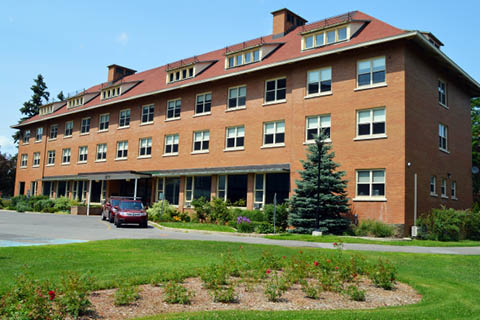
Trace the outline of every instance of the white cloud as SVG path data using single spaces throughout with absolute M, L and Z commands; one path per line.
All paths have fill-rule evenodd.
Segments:
M 121 32 L 116 38 L 116 42 L 122 45 L 122 46 L 126 46 L 128 42 L 128 36 L 126 32 Z
M 7 153 L 13 155 L 17 153 L 17 148 L 13 141 L 14 140 L 10 137 L 0 136 L 0 151 L 3 153 Z

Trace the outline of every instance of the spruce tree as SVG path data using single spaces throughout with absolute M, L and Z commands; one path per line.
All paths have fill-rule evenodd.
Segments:
M 334 152 L 330 152 L 331 144 L 322 143 L 320 149 L 315 142 L 308 147 L 307 158 L 305 161 L 301 160 L 304 170 L 300 171 L 301 179 L 296 181 L 297 187 L 294 191 L 295 193 L 289 201 L 290 205 L 289 224 L 295 228 L 291 232 L 298 233 L 310 233 L 317 229 L 316 220 L 318 214 L 319 224 L 319 231 L 331 233 L 341 233 L 347 229 L 350 223 L 349 220 L 345 219 L 340 216 L 341 213 L 347 213 L 349 209 L 345 190 L 346 186 L 346 181 L 342 179 L 345 174 L 345 171 L 337 171 L 339 165 L 333 161 L 334 156 Z M 319 154 L 320 152 L 320 178 L 318 183 Z M 317 139 L 325 139 L 325 136 L 321 136 Z
M 59 101 L 64 101 L 65 99 L 65 97 L 63 91 L 59 91 L 61 92 L 57 95 L 57 99 L 59 99 Z

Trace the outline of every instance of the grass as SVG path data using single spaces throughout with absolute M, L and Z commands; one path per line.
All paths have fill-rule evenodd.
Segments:
M 466 240 L 455 242 L 447 242 L 428 240 L 387 240 L 384 241 L 380 240 L 372 240 L 348 236 L 341 236 L 329 235 L 314 237 L 312 235 L 302 234 L 280 234 L 278 235 L 271 235 L 265 236 L 265 238 L 277 240 L 294 240 L 312 242 L 330 243 L 337 242 L 364 244 L 394 245 L 397 246 L 413 246 L 436 247 L 467 247 L 480 246 L 480 241 Z
M 215 231 L 220 232 L 235 232 L 237 231 L 233 228 L 228 226 L 223 225 L 211 224 L 203 223 L 181 222 L 161 222 L 160 225 L 171 228 L 191 229 L 194 230 Z
M 96 288 L 105 288 L 112 287 L 120 280 L 133 280 L 135 284 L 146 283 L 156 274 L 167 274 L 177 270 L 193 276 L 198 274 L 198 268 L 221 261 L 221 254 L 230 251 L 234 256 L 243 251 L 248 259 L 257 259 L 263 251 L 270 250 L 273 254 L 290 256 L 298 252 L 298 248 L 247 244 L 197 241 L 150 240 L 114 240 L 55 246 L 0 248 L 0 292 L 13 285 L 16 274 L 23 272 L 21 267 L 26 265 L 37 279 L 47 279 L 56 282 L 65 271 L 71 270 L 79 273 L 90 272 L 96 279 Z M 364 252 L 360 254 L 374 260 L 384 257 L 392 261 L 398 268 L 398 280 L 413 285 L 423 297 L 421 302 L 414 305 L 366 310 L 294 311 L 273 312 L 269 311 L 227 311 L 169 314 L 145 318 L 150 320 L 163 319 L 355 319 L 478 319 L 480 312 L 480 278 L 478 272 L 480 268 L 480 256 L 466 256 Z M 305 253 L 320 252 L 323 249 L 301 248 Z

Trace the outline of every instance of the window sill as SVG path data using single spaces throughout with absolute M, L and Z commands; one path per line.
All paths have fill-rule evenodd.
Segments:
M 103 159 L 99 160 L 95 160 L 95 164 L 96 163 L 106 162 L 106 159 Z
M 54 141 L 58 140 L 56 139 L 58 138 L 49 138 L 48 140 L 49 142 Z
M 439 150 L 447 154 L 450 154 L 450 151 L 447 150 L 442 148 L 439 148 Z
M 41 143 L 42 143 L 42 140 L 36 140 L 34 143 L 36 144 Z
M 281 100 L 279 100 L 268 102 L 263 103 L 262 106 L 266 106 L 280 104 L 286 103 L 288 101 L 285 99 Z
M 89 135 L 90 133 L 91 132 L 86 132 L 84 133 L 80 133 L 80 137 L 81 136 Z
M 163 120 L 166 122 L 172 121 L 176 121 L 182 119 L 179 117 L 175 117 L 177 118 L 170 118 Z
M 386 139 L 387 137 L 387 135 L 385 134 L 377 134 L 379 135 L 358 136 L 353 139 L 354 141 L 371 140 L 382 139 Z
M 39 165 L 33 165 L 32 168 L 38 168 L 41 166 Z M 19 167 L 22 168 L 27 168 L 25 167 Z
M 246 150 L 245 149 L 244 147 L 238 147 L 236 148 L 227 148 L 222 151 L 226 152 L 242 151 Z
M 309 140 L 307 141 L 306 141 L 302 144 L 305 145 L 311 145 L 316 143 L 315 140 Z M 331 143 L 331 139 L 329 138 L 330 139 L 326 139 L 322 140 L 322 142 L 327 143 Z
M 261 146 L 261 149 L 279 148 L 281 148 L 285 147 L 285 146 L 284 142 L 283 144 L 267 145 L 265 145 Z
M 120 127 L 117 127 L 117 130 L 127 129 L 131 127 L 129 126 L 124 126 Z
M 439 105 L 444 108 L 448 110 L 450 108 L 448 106 L 443 104 L 440 102 L 439 101 Z
M 199 117 L 211 115 L 211 112 L 206 112 L 204 113 L 194 114 L 192 117 L 194 118 Z
M 141 126 L 153 125 L 155 123 L 153 121 L 149 121 L 151 122 L 140 123 L 140 127 Z
M 21 166 L 20 169 L 27 169 L 27 166 Z
M 55 166 L 55 164 L 47 164 L 46 167 L 51 167 Z
M 224 111 L 227 112 L 231 112 L 235 111 L 244 110 L 246 109 L 246 106 L 240 106 L 242 107 L 229 108 Z
M 67 166 L 71 164 L 69 163 L 63 163 L 60 165 L 65 166 Z
M 352 201 L 357 202 L 385 202 L 388 200 L 384 197 L 356 197 L 352 199 Z
M 77 164 L 87 164 L 87 161 L 78 161 Z
M 449 199 L 448 196 L 444 195 L 441 195 L 441 198 L 444 199 L 448 200 Z
M 124 161 L 128 160 L 128 158 L 115 158 L 115 161 Z
M 193 155 L 194 154 L 205 154 L 209 153 L 209 150 L 202 150 L 198 151 L 194 151 L 190 153 Z
M 23 146 L 28 145 L 30 144 L 28 143 L 22 143 Z
M 161 156 L 163 157 L 172 157 L 177 156 L 179 155 L 178 151 L 177 153 L 166 153 Z
M 438 194 L 434 193 L 430 193 L 430 196 L 433 197 L 438 197 Z
M 67 139 L 73 138 L 72 137 L 72 135 L 68 136 L 65 136 L 62 138 Z
M 355 91 L 359 91 L 371 89 L 385 87 L 387 87 L 387 83 L 381 83 L 377 84 L 367 85 L 359 87 L 358 86 L 353 90 Z
M 137 159 L 149 159 L 153 157 L 150 155 L 146 155 L 144 156 L 138 156 Z
M 310 99 L 320 97 L 333 95 L 333 92 L 331 91 L 327 91 L 329 92 L 325 92 L 314 94 L 310 94 L 305 96 L 304 99 Z
M 458 198 L 457 197 L 453 197 L 450 199 L 454 200 L 458 200 Z
M 106 129 L 102 129 L 104 130 L 98 130 L 97 133 L 100 133 L 107 132 L 110 130 Z

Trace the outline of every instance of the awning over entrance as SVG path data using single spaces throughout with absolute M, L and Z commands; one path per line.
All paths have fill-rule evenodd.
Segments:
M 186 169 L 153 171 L 148 173 L 155 177 L 166 177 L 170 176 L 191 175 L 203 175 L 216 174 L 220 175 L 229 174 L 236 174 L 259 173 L 275 173 L 290 172 L 290 164 L 274 164 L 272 165 L 263 165 L 241 166 L 206 168 Z
M 135 171 L 117 171 L 115 172 L 110 172 L 88 173 L 81 173 L 77 175 L 52 176 L 42 178 L 42 181 L 58 181 L 81 180 L 95 180 L 93 181 L 102 180 L 121 180 L 149 178 L 152 176 L 148 173 L 139 173 Z

